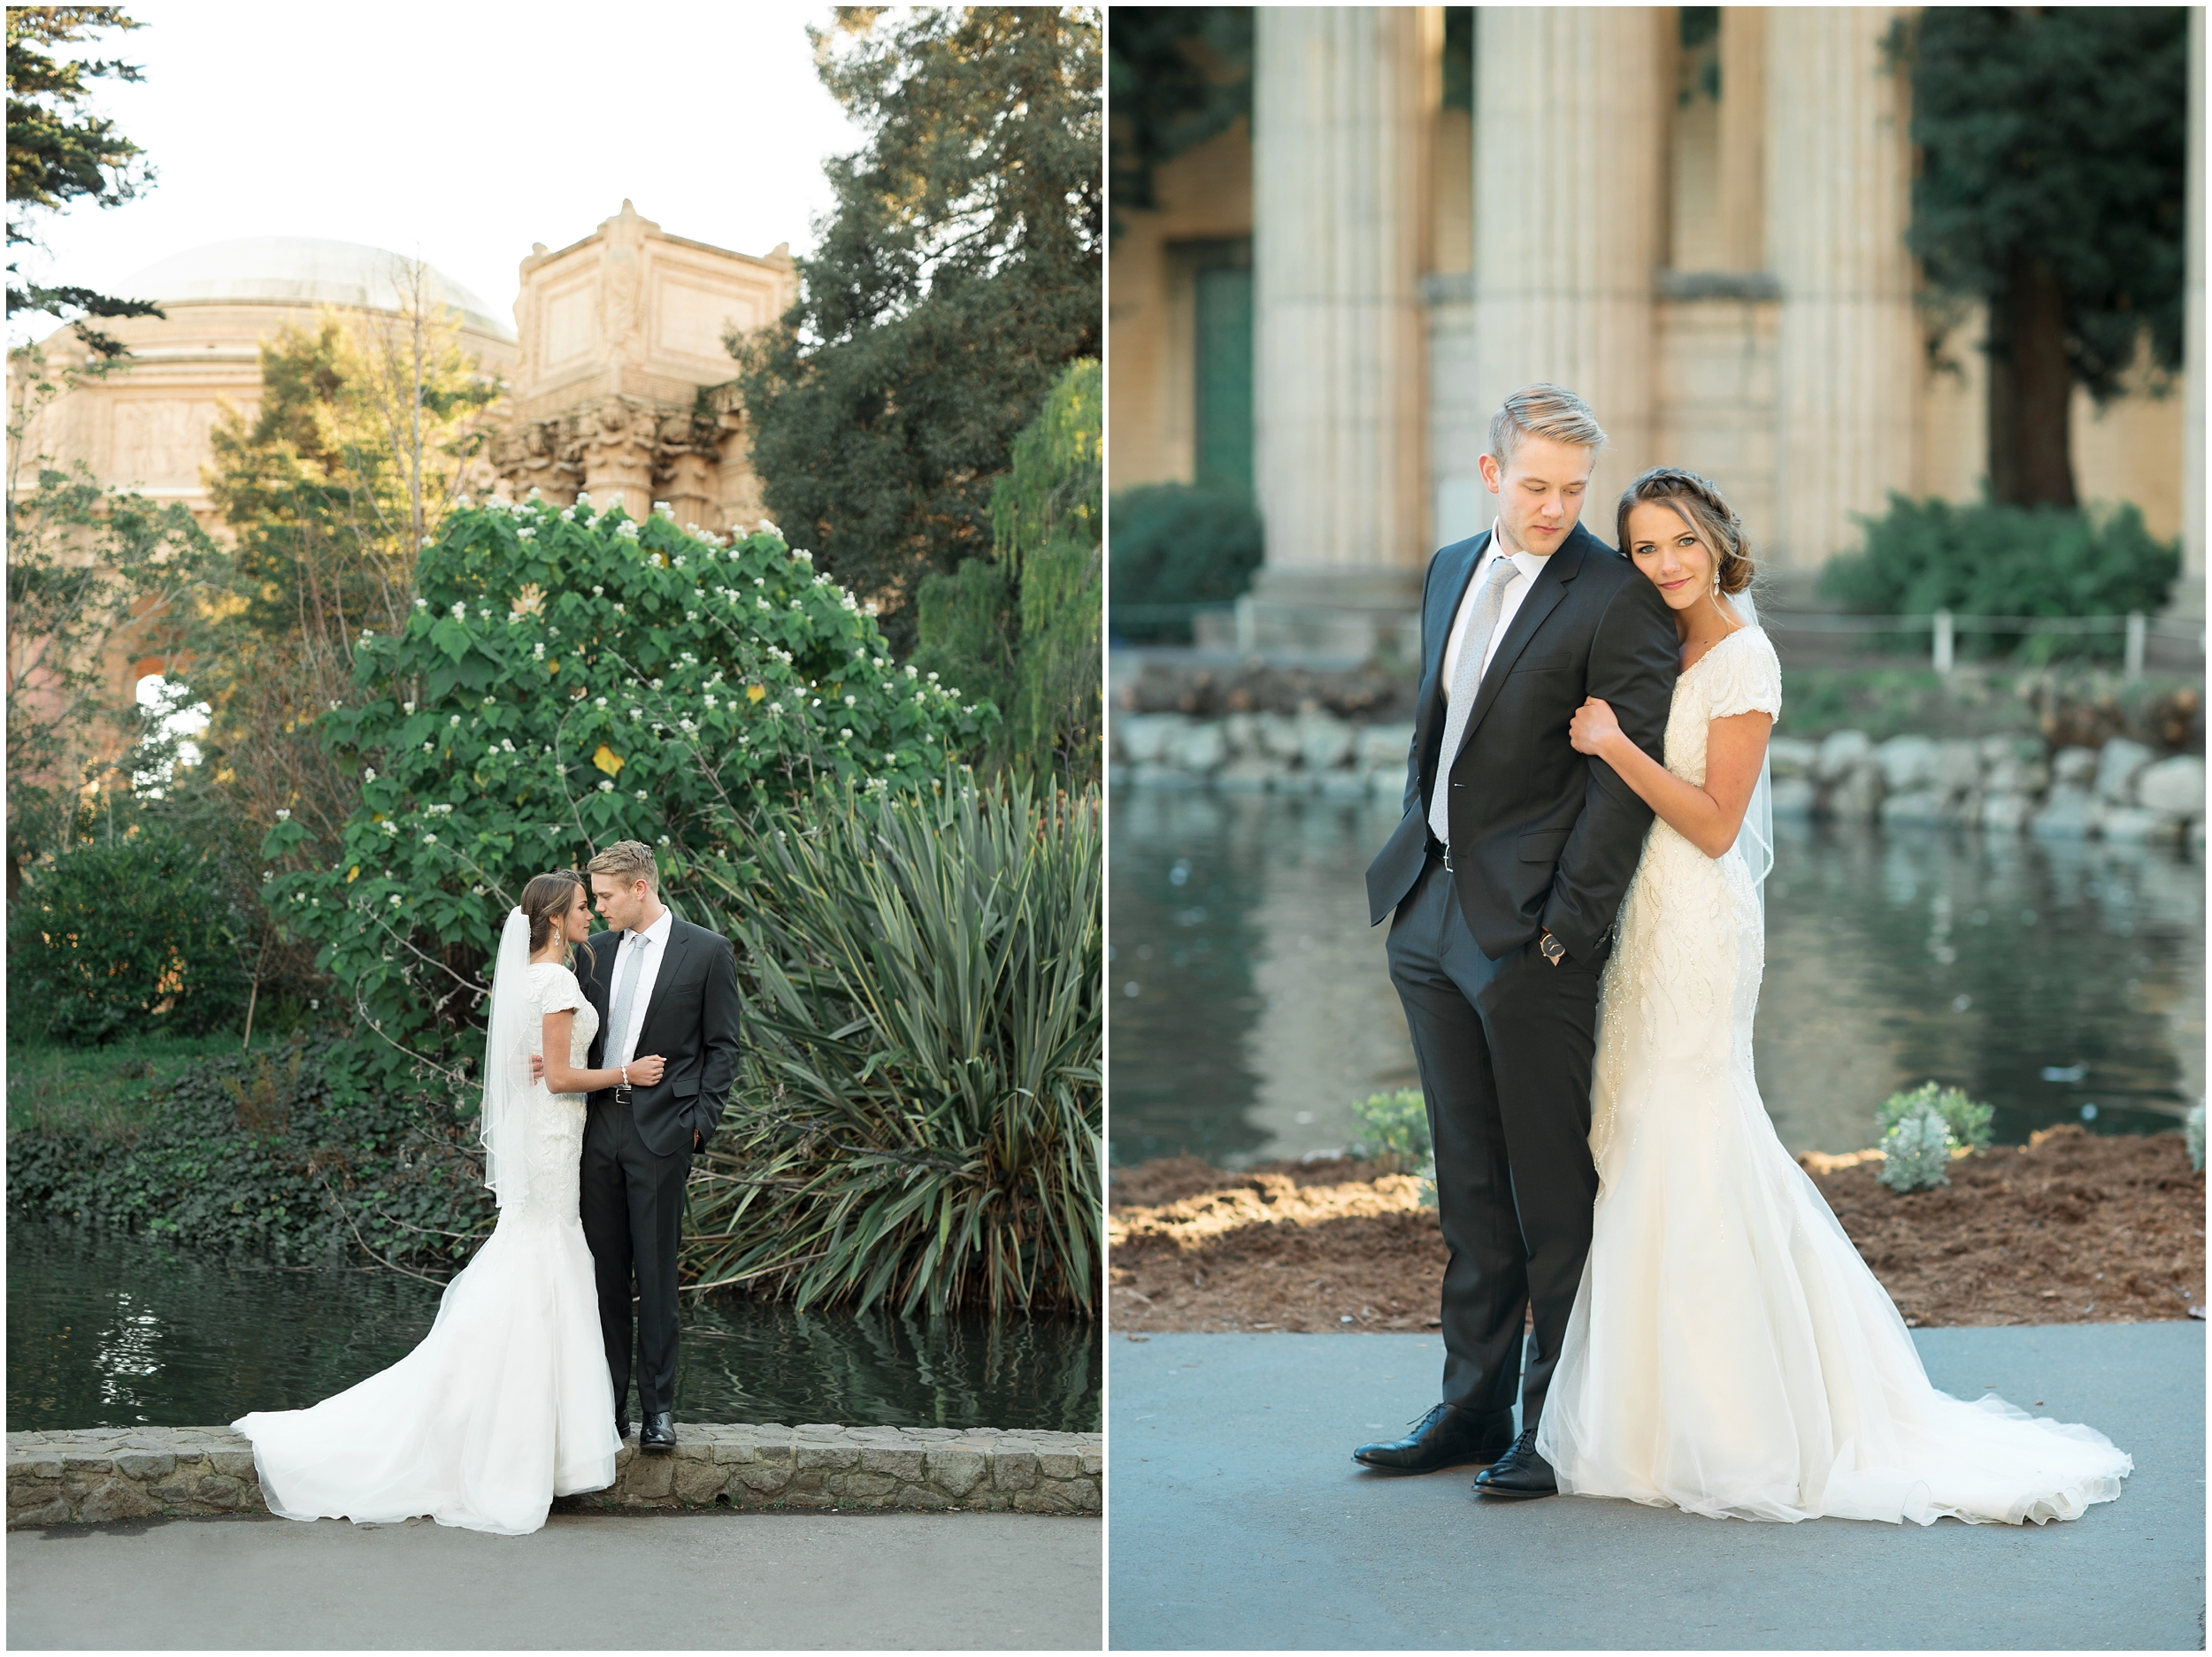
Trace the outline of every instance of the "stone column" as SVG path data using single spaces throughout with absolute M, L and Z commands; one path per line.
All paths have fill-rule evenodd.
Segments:
M 1427 243 L 1427 148 L 1440 71 L 1441 12 L 1434 7 L 1263 8 L 1256 11 L 1254 81 L 1255 489 L 1267 528 L 1266 564 L 1255 592 L 1259 598 L 1319 606 L 1411 610 L 1429 548 L 1424 438 L 1425 319 L 1418 292 Z
M 1765 205 L 1770 263 L 1783 292 L 1777 372 L 1776 544 L 1767 549 L 1769 565 L 1808 577 L 1832 555 L 1858 544 L 1853 513 L 1881 514 L 1891 489 L 1910 489 L 1920 347 L 1913 302 L 1913 268 L 1903 241 L 1909 220 L 1909 86 L 1885 64 L 1881 43 L 1899 7 L 1770 8 Z
M 2184 599 L 2193 601 L 2194 614 L 2203 615 L 2207 496 L 2205 486 L 2206 443 L 2204 286 L 2205 191 L 2203 98 L 2204 95 L 2205 9 L 2200 5 L 2189 8 L 2189 108 L 2185 220 L 2185 396 L 2182 531 Z
M 1720 200 L 1727 269 L 1744 272 L 1764 270 L 1767 254 L 1764 230 L 1764 178 L 1766 9 L 1755 7 L 1728 7 L 1721 9 L 1719 43 L 1722 94 L 1720 106 Z
M 603 510 L 618 497 L 631 518 L 641 523 L 651 514 L 654 465 L 658 421 L 652 410 L 631 399 L 607 396 L 585 413 L 586 434 L 582 447 L 584 491 L 591 495 L 595 508 Z
M 1536 380 L 1559 383 L 1587 401 L 1608 435 L 1584 511 L 1584 525 L 1609 544 L 1615 539 L 1613 502 L 1632 477 L 1654 463 L 1654 286 L 1662 250 L 1670 95 L 1661 81 L 1674 66 L 1672 8 L 1482 7 L 1477 11 L 1475 233 L 1477 364 L 1484 421 L 1515 388 Z
M 711 529 L 718 516 L 718 465 L 696 448 L 686 447 L 665 456 L 664 489 L 675 523 L 680 526 Z

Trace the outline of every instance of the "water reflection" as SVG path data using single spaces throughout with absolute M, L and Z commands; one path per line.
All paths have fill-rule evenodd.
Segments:
M 1761 1085 L 1778 1132 L 1791 1149 L 1849 1150 L 1869 1143 L 1873 1106 L 1890 1091 L 1935 1076 L 1995 1105 L 1997 1137 L 2009 1142 L 2059 1120 L 2083 1120 L 2099 1132 L 2170 1128 L 2203 1093 L 2203 869 L 2173 850 L 1786 821 L 1768 893 L 1769 958 L 1756 1039 Z M 1402 1014 L 1387 980 L 1381 930 L 1367 927 L 1362 872 L 1398 814 L 1363 802 L 1119 790 L 1112 798 L 1111 1139 L 1118 1163 L 1188 1152 L 1231 1165 L 1342 1146 L 1355 1135 L 1350 1101 L 1416 1079 Z
M 14 1431 L 130 1424 L 188 1425 L 228 1421 L 247 1410 L 305 1407 L 396 1361 L 426 1332 L 437 1308 L 437 1288 L 384 1271 L 288 1270 L 204 1259 L 142 1240 L 40 1222 L 11 1220 L 8 1228 L 8 1429 Z M 686 1314 L 677 1390 L 678 1420 L 1099 1430 L 1101 1353 L 1094 1328 L 1063 1320 L 902 1319 L 885 1314 L 798 1313 L 787 1305 L 718 1297 Z

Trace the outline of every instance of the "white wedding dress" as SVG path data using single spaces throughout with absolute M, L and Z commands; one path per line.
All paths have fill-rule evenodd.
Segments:
M 616 1473 L 615 1405 L 601 1331 L 592 1261 L 580 1222 L 579 1175 L 585 1116 L 583 1094 L 555 1094 L 526 1081 L 526 1055 L 541 1050 L 543 1016 L 572 1008 L 570 1064 L 581 1068 L 599 1020 L 572 973 L 558 964 L 530 963 L 519 972 L 521 1005 L 503 1016 L 497 1003 L 511 980 L 504 962 L 494 986 L 493 1031 L 512 1020 L 522 1081 L 513 1089 L 512 1143 L 525 1162 L 503 1184 L 495 1149 L 489 1176 L 503 1204 L 494 1232 L 444 1292 L 432 1331 L 398 1363 L 306 1410 L 249 1414 L 233 1424 L 252 1440 L 263 1497 L 270 1512 L 290 1518 L 342 1517 L 385 1523 L 426 1515 L 442 1523 L 509 1536 L 541 1529 L 553 1497 L 611 1486 Z
M 1565 1493 L 1614 1497 L 1718 1517 L 1791 1522 L 1818 1515 L 1925 1523 L 1947 1515 L 1972 1523 L 2076 1519 L 2093 1503 L 2116 1500 L 2132 1461 L 2093 1429 L 2031 1417 L 1993 1395 L 1969 1403 L 1933 1389 L 1901 1319 L 1814 1185 L 1777 1139 L 1755 1082 L 1752 1036 L 1764 957 L 1762 899 L 1739 848 L 1713 860 L 1663 821 L 1655 821 L 1619 917 L 1618 943 L 1602 977 L 1590 1139 L 1600 1179 L 1592 1247 L 1535 1441 Z M 1780 712 L 1780 668 L 1766 635 L 1749 626 L 1728 637 L 1679 676 L 1663 745 L 1668 771 L 1701 786 L 1710 720 L 1754 710 Z

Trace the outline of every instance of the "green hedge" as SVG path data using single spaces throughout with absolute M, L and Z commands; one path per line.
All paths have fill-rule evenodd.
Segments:
M 1115 496 L 1110 527 L 1112 597 L 1108 621 L 1114 637 L 1132 641 L 1189 640 L 1193 633 L 1188 616 L 1151 617 L 1130 607 L 1219 603 L 1245 593 L 1263 557 L 1263 520 L 1248 499 L 1236 492 L 1175 482 L 1133 487 Z
M 193 1034 L 234 1024 L 243 1014 L 248 979 L 240 955 L 248 919 L 235 913 L 209 855 L 171 831 L 143 824 L 118 838 L 76 844 L 30 864 L 8 916 L 8 992 L 16 1031 L 67 1046 L 91 1046 L 163 1031 Z
M 1969 615 L 2054 618 L 2155 613 L 2164 608 L 2179 570 L 2179 543 L 2153 538 L 2135 505 L 2095 511 L 2004 505 L 1987 500 L 1969 505 L 1893 495 L 1886 515 L 1864 521 L 1863 548 L 1830 562 L 1822 577 L 1821 593 L 1856 612 L 1880 615 L 1928 615 L 1941 610 Z M 2124 646 L 2121 635 L 1969 634 L 1957 641 L 1962 656 L 2020 651 L 2040 660 L 2062 654 L 2117 656 Z M 1924 648 L 1924 635 L 1915 635 L 1915 648 Z

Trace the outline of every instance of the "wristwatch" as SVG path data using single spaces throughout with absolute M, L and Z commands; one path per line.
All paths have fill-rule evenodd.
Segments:
M 1566 954 L 1563 945 L 1548 930 L 1542 935 L 1538 944 L 1539 952 L 1553 965 L 1560 964 Z

